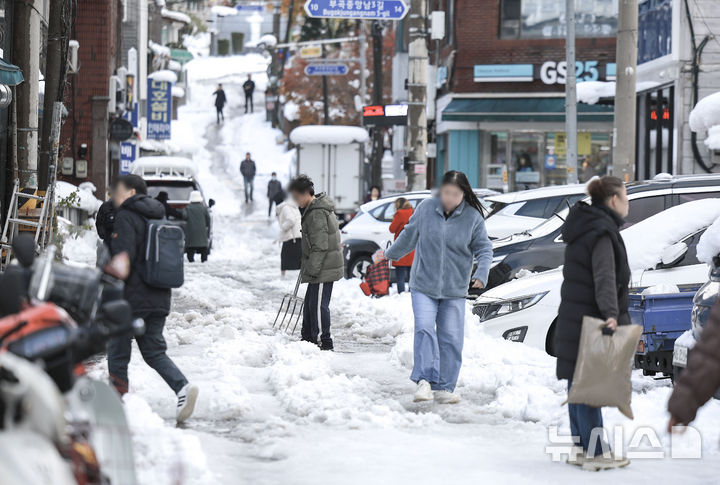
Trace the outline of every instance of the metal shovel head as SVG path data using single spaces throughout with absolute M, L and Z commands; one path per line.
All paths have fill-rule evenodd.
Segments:
M 294 325 L 290 334 L 294 334 L 298 323 L 301 317 L 304 303 L 304 299 L 292 294 L 286 294 L 283 298 L 280 307 L 272 327 L 286 332 L 289 331 L 291 325 Z

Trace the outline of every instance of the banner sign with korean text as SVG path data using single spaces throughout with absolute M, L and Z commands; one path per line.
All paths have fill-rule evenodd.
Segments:
M 147 139 L 163 140 L 171 138 L 172 100 L 172 82 L 148 79 L 147 120 Z
M 307 0 L 304 7 L 307 15 L 312 18 L 332 18 L 361 19 L 370 20 L 374 19 L 383 20 L 399 20 L 405 17 L 409 10 L 408 6 L 404 0 Z
M 136 144 L 133 142 L 122 142 L 120 145 L 120 162 L 119 171 L 121 175 L 129 174 L 131 164 L 135 161 L 136 155 Z

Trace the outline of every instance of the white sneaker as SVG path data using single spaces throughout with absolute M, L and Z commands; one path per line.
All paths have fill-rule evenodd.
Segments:
M 414 402 L 429 401 L 433 400 L 433 395 L 431 387 L 429 382 L 425 380 L 419 380 L 416 391 L 414 395 Z
M 612 454 L 608 457 L 604 457 L 603 455 L 599 455 L 593 458 L 585 458 L 581 469 L 588 471 L 598 471 L 624 467 L 630 464 L 630 459 Z
M 586 454 L 582 447 L 577 446 L 573 446 L 568 456 L 567 460 L 567 464 L 582 467 L 586 459 Z
M 441 391 L 436 391 L 434 397 L 436 401 L 440 404 L 454 404 L 459 403 L 460 399 L 459 395 L 455 393 L 444 390 L 439 390 Z
M 198 386 L 188 383 L 177 394 L 178 399 L 176 419 L 177 423 L 181 423 L 188 419 L 193 413 L 199 391 Z

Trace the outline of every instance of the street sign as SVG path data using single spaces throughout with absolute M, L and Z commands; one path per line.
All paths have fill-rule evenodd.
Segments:
M 120 162 L 119 171 L 121 175 L 124 175 L 130 173 L 130 168 L 131 164 L 135 161 L 136 157 L 136 144 L 133 142 L 122 142 L 120 145 Z
M 110 125 L 109 133 L 109 137 L 111 140 L 118 141 L 122 142 L 132 137 L 134 131 L 134 127 L 131 122 L 123 118 L 116 118 Z
M 346 64 L 338 63 L 333 64 L 331 63 L 325 63 L 321 64 L 310 64 L 305 67 L 304 71 L 307 76 L 332 76 L 337 75 L 342 76 L 347 75 L 349 69 Z
M 312 18 L 336 18 L 359 19 L 400 20 L 406 16 L 409 10 L 408 6 L 404 0 L 307 0 L 304 7 L 308 16 Z
M 148 85 L 147 116 L 147 139 L 163 140 L 171 138 L 172 98 L 171 92 L 172 86 L 172 82 L 155 80 L 148 78 Z
M 408 113 L 408 104 L 392 104 L 390 105 L 385 105 L 363 106 L 363 126 L 384 126 L 407 125 Z
M 301 47 L 299 51 L 301 58 L 316 58 L 322 56 L 322 48 L 319 44 L 310 46 Z

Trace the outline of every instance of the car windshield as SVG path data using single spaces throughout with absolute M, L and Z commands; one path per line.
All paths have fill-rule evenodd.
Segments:
M 173 201 L 189 201 L 191 192 L 196 189 L 192 181 L 179 181 L 175 182 L 167 181 L 148 181 L 148 195 L 155 197 L 161 192 L 168 192 L 168 200 Z

